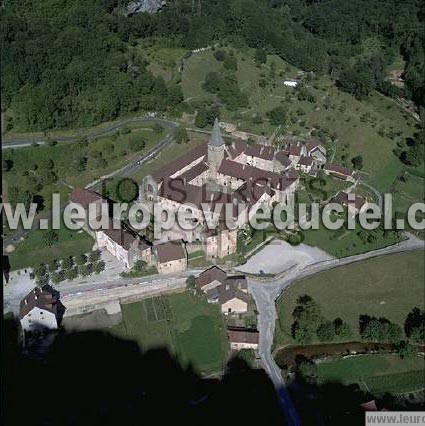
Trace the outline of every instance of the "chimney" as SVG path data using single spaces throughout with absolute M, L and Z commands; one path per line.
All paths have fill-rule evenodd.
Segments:
M 35 300 L 39 299 L 38 298 L 37 294 L 36 296 L 35 294 Z
M 24 301 L 25 306 L 26 305 L 28 304 L 28 300 L 26 298 Z

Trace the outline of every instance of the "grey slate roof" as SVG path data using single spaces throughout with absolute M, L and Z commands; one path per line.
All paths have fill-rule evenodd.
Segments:
M 209 141 L 209 145 L 211 145 L 217 147 L 224 145 L 224 141 L 221 135 L 221 133 L 218 119 L 216 117 L 214 124 L 211 136 Z

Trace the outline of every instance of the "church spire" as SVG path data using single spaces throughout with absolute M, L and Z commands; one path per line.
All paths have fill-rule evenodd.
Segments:
M 219 124 L 218 118 L 216 118 L 214 124 L 211 136 L 208 144 L 216 147 L 220 147 L 224 145 L 224 141 L 221 135 L 221 132 Z

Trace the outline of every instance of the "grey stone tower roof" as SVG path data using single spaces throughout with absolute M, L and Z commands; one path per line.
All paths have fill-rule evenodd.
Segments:
M 209 141 L 209 145 L 211 145 L 217 147 L 224 145 L 224 141 L 221 135 L 221 133 L 218 119 L 216 117 L 214 124 L 211 136 Z

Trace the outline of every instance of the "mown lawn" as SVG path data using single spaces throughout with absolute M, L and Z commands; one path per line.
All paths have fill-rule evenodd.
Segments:
M 183 366 L 191 365 L 200 372 L 206 372 L 217 371 L 223 368 L 227 358 L 228 348 L 224 322 L 218 306 L 212 305 L 200 298 L 184 293 L 169 295 L 143 300 L 136 303 L 122 305 L 123 323 L 110 329 L 113 333 L 136 340 L 142 350 L 164 347 L 176 356 Z
M 70 256 L 75 256 L 89 252 L 92 248 L 94 243 L 93 239 L 85 232 L 81 231 L 69 230 L 63 224 L 60 229 L 55 231 L 58 235 L 58 242 L 50 247 L 46 246 L 43 239 L 45 231 L 37 229 L 30 233 L 22 243 L 18 244 L 17 248 L 10 254 L 9 259 L 12 270 L 21 269 L 27 267 L 35 267 L 42 263 L 47 263 L 55 259 L 63 259 Z
M 388 255 L 340 267 L 314 275 L 296 283 L 283 292 L 277 303 L 278 319 L 276 323 L 275 346 L 294 343 L 291 333 L 291 326 L 293 322 L 292 313 L 296 305 L 297 298 L 301 295 L 310 295 L 320 306 L 323 315 L 330 320 L 340 317 L 349 323 L 353 333 L 350 340 L 358 340 L 359 316 L 364 314 L 379 317 L 383 317 L 403 327 L 407 314 L 415 307 L 424 308 L 424 282 L 425 278 L 424 267 L 424 254 L 420 251 Z
M 402 360 L 398 355 L 385 354 L 378 355 L 361 355 L 348 358 L 317 363 L 318 383 L 333 382 L 340 382 L 346 385 L 356 383 L 365 391 L 369 391 L 375 394 L 388 392 L 393 393 L 398 393 L 413 391 L 423 389 L 425 385 L 424 372 L 424 361 L 422 357 L 418 356 L 412 359 L 406 359 Z

